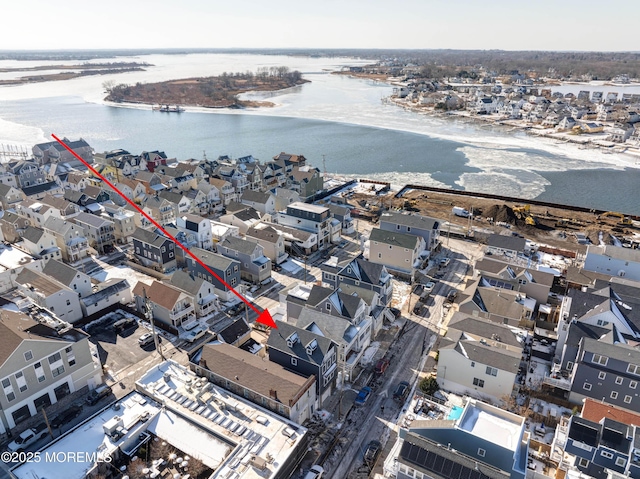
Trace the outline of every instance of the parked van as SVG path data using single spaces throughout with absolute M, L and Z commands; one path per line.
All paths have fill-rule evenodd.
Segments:
M 111 394 L 112 390 L 109 386 L 103 385 L 96 388 L 90 392 L 86 399 L 87 405 L 93 405 L 100 401 L 103 398 Z
M 136 321 L 134 319 L 130 318 L 124 318 L 115 322 L 112 327 L 116 333 L 117 334 L 122 333 L 122 332 L 131 328 L 135 325 L 136 325 Z

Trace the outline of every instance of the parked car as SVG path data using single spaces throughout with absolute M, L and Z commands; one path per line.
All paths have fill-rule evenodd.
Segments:
M 450 290 L 447 295 L 447 301 L 452 302 L 456 299 L 457 295 L 457 291 L 455 290 Z
M 376 374 L 380 375 L 384 374 L 390 363 L 391 362 L 387 359 L 382 358 L 384 359 L 381 359 L 377 362 L 374 370 Z
M 89 405 L 93 405 L 100 401 L 103 398 L 111 394 L 112 390 L 108 385 L 103 385 L 96 388 L 89 393 L 86 399 L 86 403 Z
M 401 312 L 400 309 L 393 307 L 389 308 L 389 310 L 392 314 L 393 314 L 396 319 L 400 317 L 401 316 Z
M 78 404 L 73 404 L 64 411 L 59 415 L 52 420 L 50 424 L 52 428 L 59 428 L 78 416 L 79 416 L 82 410 L 82 406 Z
M 324 474 L 324 470 L 321 466 L 317 465 L 313 465 L 304 477 L 304 479 L 320 479 Z
M 368 445 L 365 451 L 364 456 L 364 461 L 366 465 L 370 468 L 374 467 L 379 456 L 382 450 L 381 442 L 374 440 L 372 440 Z
M 188 342 L 192 343 L 204 336 L 206 334 L 206 330 L 200 327 L 193 329 L 185 336 L 185 338 Z
M 404 381 L 403 381 L 398 384 L 398 385 L 396 389 L 393 394 L 394 401 L 395 400 L 401 402 L 405 401 L 409 392 L 409 388 L 410 386 L 408 382 Z
M 443 258 L 440 260 L 439 267 L 443 268 L 448 266 L 450 263 L 450 258 Z
M 149 332 L 148 332 L 139 337 L 138 341 L 140 346 L 144 347 L 150 344 L 154 343 L 153 333 Z
M 131 318 L 124 318 L 115 322 L 112 327 L 114 331 L 118 334 L 122 333 L 122 332 L 131 328 L 135 325 L 137 324 L 135 320 Z
M 372 390 L 370 387 L 366 386 L 359 391 L 357 396 L 355 399 L 355 405 L 360 406 L 364 405 L 371 394 Z
M 45 423 L 41 423 L 34 427 L 24 431 L 13 441 L 8 444 L 7 450 L 11 452 L 22 452 L 29 446 L 46 436 L 48 432 L 47 427 Z
M 426 293 L 427 295 L 432 293 L 433 290 L 435 286 L 435 283 L 430 281 L 425 284 L 423 290 L 423 294 Z

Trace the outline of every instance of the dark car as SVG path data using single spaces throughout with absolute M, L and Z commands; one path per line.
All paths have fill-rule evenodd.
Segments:
M 377 362 L 374 370 L 376 374 L 380 375 L 384 374 L 390 363 L 388 359 L 381 359 Z
M 373 440 L 368 445 L 365 451 L 364 456 L 364 462 L 368 467 L 372 469 L 375 465 L 378 458 L 382 450 L 381 442 Z
M 455 290 L 450 290 L 447 295 L 447 301 L 452 302 L 456 299 L 457 295 L 457 291 Z
M 401 381 L 398 385 L 393 395 L 394 400 L 402 402 L 405 400 L 409 392 L 409 383 L 405 381 Z
M 108 385 L 103 385 L 96 388 L 89 393 L 86 399 L 86 403 L 89 405 L 94 405 L 98 402 L 103 398 L 110 395 L 112 390 Z
M 135 325 L 137 324 L 135 320 L 131 318 L 124 318 L 115 322 L 112 327 L 116 334 L 119 334 L 131 328 Z
M 69 422 L 73 419 L 79 416 L 82 411 L 82 406 L 77 404 L 73 404 L 70 406 L 58 416 L 52 420 L 50 424 L 52 428 L 59 428 Z

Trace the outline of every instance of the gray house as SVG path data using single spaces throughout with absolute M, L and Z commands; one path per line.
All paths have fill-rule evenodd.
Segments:
M 98 359 L 93 357 L 89 346 L 88 335 L 82 331 L 71 328 L 60 335 L 53 327 L 35 321 L 24 313 L 3 310 L 0 322 L 0 381 L 2 388 L 0 395 L 0 433 L 4 433 L 21 422 L 39 413 L 42 409 L 54 404 L 64 397 L 87 386 L 91 389 L 102 382 L 102 370 Z
M 219 277 L 214 276 L 190 256 L 186 257 L 188 271 L 192 276 L 205 279 L 215 286 L 215 294 L 223 301 L 230 301 L 235 299 L 236 297 L 229 287 L 236 288 L 240 283 L 240 261 L 229 258 L 219 254 L 197 248 L 192 248 L 191 252 Z
M 259 283 L 271 278 L 271 260 L 263 254 L 263 247 L 256 242 L 235 237 L 229 236 L 221 242 L 217 244 L 217 252 L 222 255 L 236 260 L 240 262 L 241 278 L 252 283 Z
M 387 231 L 405 233 L 420 236 L 425 240 L 426 248 L 431 251 L 438 243 L 440 228 L 440 220 L 415 214 L 402 214 L 394 212 L 385 212 L 380 219 L 380 229 Z
M 322 275 L 323 282 L 329 284 L 334 290 L 344 284 L 348 284 L 375 291 L 379 296 L 381 306 L 388 306 L 391 302 L 393 290 L 391 280 L 391 276 L 384 265 L 371 262 L 361 257 L 359 257 L 347 263 L 338 264 L 336 260 L 332 259 L 321 265 Z
M 310 331 L 299 328 L 292 324 L 280 321 L 276 321 L 278 329 L 270 334 L 267 344 L 269 360 L 276 363 L 305 377 L 315 376 L 317 378 L 316 385 L 319 402 L 318 407 L 322 407 L 325 400 L 331 395 L 335 382 L 337 366 L 336 357 L 336 344 L 328 338 Z

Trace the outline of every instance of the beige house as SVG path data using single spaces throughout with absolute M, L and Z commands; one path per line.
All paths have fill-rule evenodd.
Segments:
M 386 231 L 376 228 L 371 231 L 369 242 L 369 261 L 386 266 L 390 272 L 412 277 L 416 267 L 420 266 L 421 260 L 421 254 L 426 248 L 426 243 L 422 237 L 393 231 Z
M 288 253 L 285 252 L 285 243 L 283 235 L 277 231 L 274 227 L 263 223 L 258 223 L 246 231 L 246 238 L 256 242 L 262 246 L 264 255 L 270 259 L 275 264 L 283 263 L 288 257 Z
M 45 222 L 44 229 L 56 238 L 57 245 L 61 250 L 63 259 L 71 263 L 76 262 L 87 257 L 89 253 L 89 245 L 83 229 L 80 225 L 77 225 L 70 221 L 64 220 L 59 218 L 51 217 Z
M 143 314 L 146 312 L 145 308 L 144 299 L 145 293 L 152 306 L 152 313 L 155 320 L 161 321 L 173 327 L 178 328 L 185 322 L 191 321 L 195 319 L 194 301 L 192 296 L 177 288 L 155 280 L 150 286 L 138 281 L 133 290 L 137 310 Z

